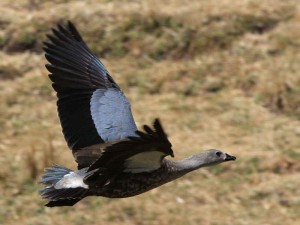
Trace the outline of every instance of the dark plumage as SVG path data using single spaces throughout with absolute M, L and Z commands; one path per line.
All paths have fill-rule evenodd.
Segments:
M 78 170 L 74 171 L 57 165 L 47 169 L 40 182 L 46 186 L 40 192 L 41 196 L 50 202 L 45 205 L 50 207 L 59 206 L 72 206 L 86 196 L 101 196 L 113 198 L 120 198 L 133 196 L 147 191 L 182 176 L 187 173 L 201 167 L 212 165 L 235 159 L 236 158 L 218 150 L 207 150 L 180 161 L 171 161 L 164 158 L 168 156 L 174 156 L 172 146 L 167 137 L 159 120 L 155 120 L 152 128 L 144 124 L 143 131 L 137 130 L 131 111 L 129 102 L 120 88 L 113 79 L 103 64 L 92 54 L 73 24 L 69 22 L 67 26 L 58 25 L 53 31 L 53 35 L 47 35 L 50 42 L 44 43 L 45 56 L 49 63 L 46 67 L 50 73 L 49 77 L 52 82 L 53 89 L 57 92 L 58 101 L 57 102 L 58 112 L 64 136 L 78 164 Z

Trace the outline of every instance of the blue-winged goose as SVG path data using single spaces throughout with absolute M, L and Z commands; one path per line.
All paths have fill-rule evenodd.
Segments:
M 102 196 L 112 198 L 123 198 L 137 195 L 176 179 L 194 170 L 231 160 L 237 159 L 219 150 L 207 150 L 182 160 L 176 161 L 165 159 L 168 155 L 173 157 L 172 147 L 158 119 L 154 120 L 153 127 L 143 125 L 143 131 L 138 131 L 130 109 L 130 104 L 122 91 L 104 66 L 89 49 L 73 24 L 69 22 L 67 26 L 58 25 L 56 29 L 52 29 L 53 34 L 47 36 L 50 42 L 44 43 L 45 57 L 50 62 L 46 66 L 50 73 L 49 77 L 52 82 L 53 89 L 57 92 L 58 101 L 57 102 L 58 112 L 64 136 L 78 164 L 78 170 L 74 171 L 57 165 L 47 169 L 39 182 L 46 186 L 40 191 L 41 197 L 50 201 L 45 205 L 49 207 L 60 206 L 71 206 L 87 196 Z

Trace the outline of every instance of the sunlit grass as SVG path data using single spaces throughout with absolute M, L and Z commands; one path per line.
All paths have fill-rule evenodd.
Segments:
M 300 205 L 299 178 L 300 92 L 300 79 L 299 72 L 300 9 L 296 0 L 240 1 L 189 1 L 169 0 L 164 2 L 159 0 L 139 1 L 64 1 L 12 1 L 5 0 L 0 3 L 1 20 L 0 25 L 0 162 L 2 166 L 0 173 L 0 224 L 119 224 L 229 224 L 298 224 Z M 46 40 L 45 36 L 56 23 L 72 19 L 77 26 L 87 43 L 103 61 L 112 75 L 131 101 L 134 115 L 138 125 L 149 124 L 156 117 L 160 117 L 173 145 L 177 159 L 208 148 L 222 149 L 238 157 L 238 161 L 196 171 L 181 179 L 139 196 L 127 199 L 87 198 L 72 208 L 51 209 L 43 207 L 44 202 L 36 193 L 40 187 L 36 182 L 43 172 L 43 168 L 56 163 L 75 169 L 76 165 L 62 135 L 56 111 L 56 98 L 44 67 L 45 61 L 42 52 L 42 41 Z

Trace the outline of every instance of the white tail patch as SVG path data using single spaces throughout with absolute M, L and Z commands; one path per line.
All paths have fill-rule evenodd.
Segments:
M 86 189 L 90 188 L 83 182 L 83 178 L 86 176 L 85 171 L 87 169 L 82 169 L 84 170 L 74 171 L 76 172 L 71 172 L 63 176 L 63 178 L 55 184 L 54 188 L 57 189 L 72 188 L 76 188 L 81 187 Z
M 129 158 L 125 161 L 125 168 L 124 172 L 138 173 L 143 172 L 150 172 L 155 170 L 161 167 L 161 163 L 162 159 L 165 154 L 161 152 L 155 151 L 151 151 L 149 152 L 145 152 L 137 154 Z

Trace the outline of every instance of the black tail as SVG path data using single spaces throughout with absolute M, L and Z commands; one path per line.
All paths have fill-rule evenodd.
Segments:
M 72 206 L 83 198 L 87 196 L 88 189 L 82 187 L 70 188 L 56 187 L 56 185 L 64 176 L 68 174 L 72 174 L 73 172 L 72 170 L 62 167 L 58 165 L 53 165 L 53 167 L 45 169 L 45 172 L 42 178 L 39 183 L 46 185 L 43 189 L 39 191 L 40 194 L 43 199 L 46 199 L 50 201 L 44 206 L 52 207 L 59 206 Z
M 54 201 L 51 201 L 44 205 L 48 207 L 53 207 L 68 206 L 72 206 L 76 204 L 76 203 L 82 199 L 83 198 L 76 198 L 74 199 L 66 199 Z

